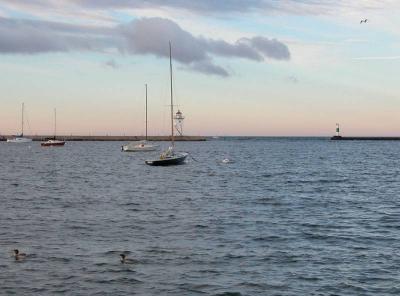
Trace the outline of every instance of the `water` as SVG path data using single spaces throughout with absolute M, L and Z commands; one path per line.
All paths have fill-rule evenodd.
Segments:
M 192 295 L 400 295 L 400 142 L 334 142 L 324 139 L 276 139 L 224 140 L 193 143 L 178 143 L 178 147 L 191 153 L 198 162 L 190 159 L 188 164 L 177 167 L 148 167 L 143 162 L 149 154 L 121 153 L 119 142 L 68 142 L 64 148 L 41 148 L 37 142 L 26 145 L 0 144 L 0 294 L 21 295 Z M 27 260 L 15 261 L 10 254 L 15 247 L 28 254 Z M 130 264 L 120 264 L 118 255 L 123 252 L 136 261 Z M 231 158 L 235 163 L 221 164 L 223 158 Z

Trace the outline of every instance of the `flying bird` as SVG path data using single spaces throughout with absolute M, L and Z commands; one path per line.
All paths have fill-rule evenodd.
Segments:
M 368 23 L 367 22 L 368 19 L 363 19 L 365 20 L 361 20 L 360 23 L 360 24 L 364 23 Z

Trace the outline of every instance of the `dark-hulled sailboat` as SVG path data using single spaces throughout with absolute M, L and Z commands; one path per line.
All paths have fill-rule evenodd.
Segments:
M 161 154 L 159 158 L 151 160 L 146 160 L 145 163 L 152 166 L 162 166 L 179 165 L 184 163 L 188 153 L 175 151 L 174 130 L 174 125 L 173 118 L 174 114 L 173 107 L 174 107 L 173 102 L 173 93 L 172 70 L 172 54 L 171 43 L 169 43 L 169 47 L 170 69 L 170 100 L 171 100 L 170 104 L 171 128 L 171 146 L 165 151 Z
M 65 145 L 65 141 L 59 140 L 56 139 L 57 127 L 57 116 L 56 109 L 54 109 L 54 137 L 46 140 L 45 142 L 41 142 L 41 146 L 44 147 L 60 147 Z

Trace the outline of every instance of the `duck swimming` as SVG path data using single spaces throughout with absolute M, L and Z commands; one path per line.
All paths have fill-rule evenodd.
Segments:
M 120 254 L 121 260 L 120 258 L 120 262 L 124 264 L 125 263 L 132 263 L 135 262 L 131 259 L 125 257 L 127 256 L 124 254 Z
M 13 251 L 15 260 L 20 260 L 26 258 L 26 254 L 24 253 L 19 253 L 19 250 L 18 249 L 14 249 Z

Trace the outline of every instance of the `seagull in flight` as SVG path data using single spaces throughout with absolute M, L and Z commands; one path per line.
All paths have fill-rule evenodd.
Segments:
M 360 24 L 364 23 L 368 23 L 367 22 L 368 19 L 363 19 L 365 20 L 361 20 L 360 23 Z

